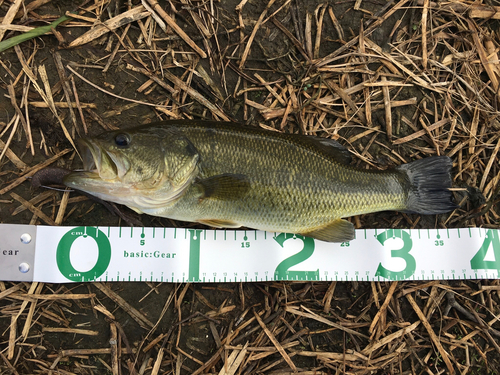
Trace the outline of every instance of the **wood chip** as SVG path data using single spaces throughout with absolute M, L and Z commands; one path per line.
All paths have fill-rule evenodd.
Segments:
M 495 19 L 500 19 L 500 6 L 495 6 L 479 4 L 474 4 L 470 6 L 469 16 L 472 18 Z M 462 5 L 461 3 L 457 3 L 457 5 Z M 452 6 L 455 3 L 451 3 Z
M 243 361 L 247 353 L 248 342 L 240 349 L 236 349 L 231 353 L 223 367 L 219 373 L 219 375 L 234 375 Z
M 214 104 L 209 101 L 202 95 L 197 91 L 173 74 L 165 70 L 164 73 L 165 77 L 175 85 L 179 87 L 194 99 L 207 108 L 221 119 L 225 121 L 230 121 L 229 117 L 228 117 Z
M 424 0 L 422 14 L 422 19 L 421 23 L 422 31 L 421 35 L 422 41 L 422 63 L 423 71 L 427 69 L 428 58 L 427 41 L 427 26 L 428 20 L 427 22 L 429 4 L 429 0 Z
M 62 109 L 66 109 L 70 106 L 73 108 L 78 108 L 78 104 L 75 100 L 75 102 L 71 102 L 68 106 L 68 102 L 54 102 L 54 107 Z M 49 106 L 46 102 L 40 101 L 30 101 L 28 104 L 34 107 L 39 108 L 49 108 Z M 80 103 L 81 108 L 86 108 L 97 109 L 97 105 L 94 103 Z
M 56 51 L 53 55 L 54 60 L 55 64 L 62 86 L 68 108 L 69 109 L 70 117 L 74 126 L 78 133 L 80 132 L 77 123 L 76 116 L 73 110 L 71 95 L 72 90 L 68 79 L 67 78 L 66 73 L 62 61 L 61 55 Z M 53 104 L 55 108 L 55 103 L 53 103 Z
M 96 336 L 100 333 L 97 331 L 81 329 L 65 328 L 44 327 L 42 329 L 43 332 L 60 333 L 67 333 L 77 335 L 94 336 Z
M 382 89 L 384 99 L 385 117 L 386 132 L 388 140 L 392 142 L 392 116 L 391 101 L 388 86 L 383 86 Z M 387 77 L 383 76 L 381 77 L 382 83 L 385 83 Z
M 392 282 L 389 289 L 387 293 L 386 299 L 373 319 L 371 323 L 369 328 L 369 332 L 372 336 L 371 335 L 372 340 L 375 335 L 375 327 L 381 320 L 381 325 L 384 326 L 385 324 L 385 318 L 386 310 L 388 306 L 391 301 L 393 295 L 398 284 L 398 282 Z M 385 326 L 378 332 L 382 333 L 385 329 Z M 376 338 L 378 339 L 378 335 Z

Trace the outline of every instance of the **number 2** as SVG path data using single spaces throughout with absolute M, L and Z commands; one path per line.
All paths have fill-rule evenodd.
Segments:
M 273 239 L 282 247 L 284 246 L 284 242 L 289 239 L 296 238 L 302 240 L 303 244 L 302 250 L 284 260 L 276 267 L 275 274 L 275 279 L 282 280 L 319 280 L 319 269 L 315 271 L 289 271 L 290 268 L 308 259 L 314 252 L 315 246 L 314 239 L 300 235 L 296 235 L 281 233 Z

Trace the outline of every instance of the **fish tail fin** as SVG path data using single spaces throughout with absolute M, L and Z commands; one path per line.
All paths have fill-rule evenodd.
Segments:
M 397 169 L 406 174 L 410 184 L 407 202 L 407 207 L 406 212 L 410 212 L 422 214 L 439 214 L 448 212 L 457 208 L 457 206 L 452 200 L 452 192 L 449 190 L 452 185 L 451 175 L 452 161 L 448 156 L 435 156 L 422 159 L 406 164 L 399 166 Z

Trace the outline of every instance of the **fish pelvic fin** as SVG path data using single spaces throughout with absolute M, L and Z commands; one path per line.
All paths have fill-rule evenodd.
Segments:
M 336 219 L 325 226 L 315 230 L 301 234 L 305 236 L 314 238 L 322 241 L 329 242 L 346 242 L 354 239 L 355 234 L 354 225 L 348 221 L 343 219 Z
M 452 200 L 452 192 L 449 190 L 452 186 L 451 172 L 452 164 L 452 160 L 446 156 L 435 156 L 422 159 L 406 164 L 400 166 L 396 169 L 406 174 L 410 185 L 409 187 L 406 212 L 425 214 L 439 214 L 451 211 L 458 207 Z
M 203 220 L 198 220 L 199 223 L 209 226 L 219 228 L 237 228 L 241 227 L 241 225 L 235 222 L 230 221 L 226 220 L 212 219 L 201 219 Z

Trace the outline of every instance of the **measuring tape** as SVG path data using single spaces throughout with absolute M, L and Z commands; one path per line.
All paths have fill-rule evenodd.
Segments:
M 448 280 L 467 279 L 500 279 L 500 249 L 499 230 L 475 228 L 455 229 L 376 229 L 356 230 L 355 240 L 342 243 L 327 243 L 299 235 L 248 230 L 205 230 L 172 228 L 108 227 L 58 227 L 0 224 L 0 280 L 9 281 L 69 282 L 112 281 L 201 282 L 253 282 L 283 280 L 326 281 Z

